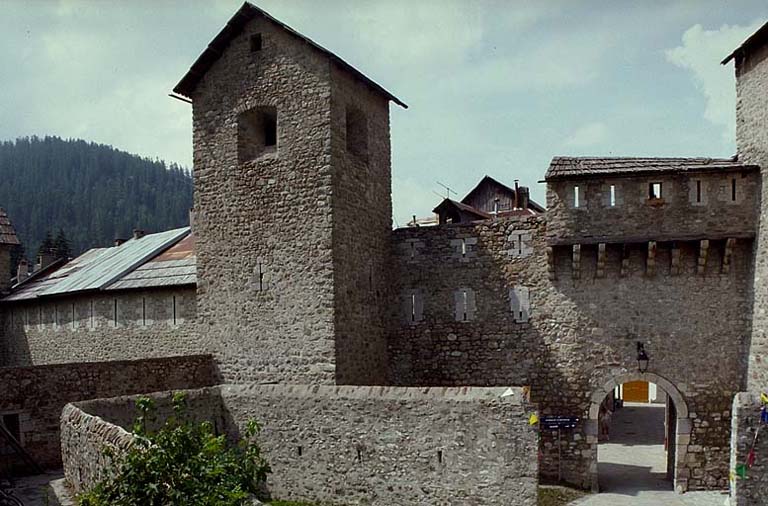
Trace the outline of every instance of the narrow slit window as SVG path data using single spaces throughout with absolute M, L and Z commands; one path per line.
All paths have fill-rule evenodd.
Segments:
M 71 305 L 71 326 L 73 329 L 76 328 L 76 310 L 75 305 L 73 302 Z
M 58 306 L 59 305 L 54 305 L 54 327 L 58 327 L 59 323 Z
M 580 206 L 580 190 L 579 186 L 574 186 L 574 208 L 579 208 Z
M 466 257 L 467 252 L 467 248 L 466 239 L 462 238 L 461 241 L 461 251 L 462 257 Z
M 116 327 L 118 326 L 118 300 L 114 298 L 113 303 L 113 326 Z
M 147 325 L 146 312 L 146 298 L 142 297 L 142 325 L 145 326 Z
M 649 196 L 648 194 L 649 199 L 662 199 L 662 182 L 654 182 L 649 184 Z
M 700 180 L 696 180 L 696 202 L 701 204 L 702 200 L 702 185 Z
M 172 296 L 172 317 L 173 325 L 177 325 L 177 303 L 176 296 Z
M 411 297 L 411 321 L 414 322 L 416 321 L 416 294 L 412 292 Z
M 416 246 L 414 242 L 410 242 L 410 257 L 412 260 L 415 259 L 416 251 Z
M 463 321 L 467 321 L 468 317 L 467 315 L 468 311 L 468 295 L 466 290 L 462 290 L 462 299 L 463 317 Z
M 257 52 L 262 50 L 263 46 L 262 33 L 257 33 L 250 36 L 250 48 L 251 52 Z
M 94 328 L 95 327 L 94 308 L 94 302 L 92 299 L 90 302 L 90 315 L 89 313 L 90 328 Z
M 523 236 L 522 234 L 518 234 L 517 239 L 517 252 L 518 256 L 522 256 L 523 246 Z
M 731 183 L 731 199 L 732 201 L 736 201 L 736 183 L 737 185 L 736 180 L 735 178 L 732 178 Z
M 609 199 L 609 203 L 610 207 L 615 207 L 616 205 L 616 190 L 615 185 L 610 185 L 609 193 L 610 191 Z

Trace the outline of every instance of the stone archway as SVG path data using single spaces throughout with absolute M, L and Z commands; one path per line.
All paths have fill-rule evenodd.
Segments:
M 643 381 L 654 383 L 668 394 L 675 407 L 677 417 L 675 431 L 674 490 L 681 494 L 687 490 L 687 478 L 684 468 L 692 426 L 692 421 L 689 416 L 689 410 L 684 398 L 675 385 L 668 380 L 654 373 L 644 373 L 634 372 L 620 375 L 612 379 L 596 390 L 591 396 L 588 417 L 585 426 L 587 438 L 591 451 L 591 460 L 589 470 L 592 492 L 599 492 L 598 469 L 598 436 L 599 432 L 598 419 L 600 405 L 605 397 L 611 393 L 618 385 L 633 381 Z

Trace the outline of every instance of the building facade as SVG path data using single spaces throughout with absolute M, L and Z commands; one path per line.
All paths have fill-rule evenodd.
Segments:
M 768 165 L 765 113 L 768 45 L 764 28 L 735 53 L 738 88 L 738 156 L 732 159 L 672 158 L 554 158 L 547 173 L 547 212 L 521 192 L 492 181 L 460 203 L 482 213 L 438 226 L 391 230 L 389 103 L 405 104 L 337 57 L 250 4 L 243 6 L 174 90 L 193 102 L 195 282 L 191 285 L 124 286 L 119 293 L 125 307 L 122 326 L 114 310 L 117 295 L 63 290 L 57 297 L 22 300 L 13 292 L 2 301 L 4 366 L 61 363 L 73 359 L 97 361 L 203 353 L 214 355 L 219 381 L 408 386 L 528 386 L 541 414 L 579 417 L 578 427 L 560 437 L 542 429 L 540 473 L 545 480 L 558 478 L 588 488 L 597 484 L 597 417 L 600 403 L 618 384 L 639 380 L 656 382 L 670 397 L 670 472 L 679 491 L 728 487 L 732 404 L 735 393 L 764 386 L 768 371 L 761 358 L 766 347 L 766 240 L 761 167 Z M 168 297 L 179 298 L 181 321 L 169 322 Z M 647 371 L 638 371 L 638 344 L 651 356 Z M 146 325 L 146 299 L 156 311 Z M 98 325 L 87 325 L 95 303 Z

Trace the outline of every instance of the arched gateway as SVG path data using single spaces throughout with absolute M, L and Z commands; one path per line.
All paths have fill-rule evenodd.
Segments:
M 668 380 L 656 374 L 633 372 L 618 376 L 610 380 L 592 394 L 588 417 L 585 427 L 591 452 L 591 460 L 589 469 L 592 492 L 599 492 L 598 459 L 598 440 L 599 428 L 598 419 L 601 402 L 618 386 L 628 382 L 639 381 L 654 383 L 667 393 L 673 404 L 668 422 L 668 439 L 671 443 L 670 448 L 668 466 L 674 481 L 674 488 L 679 494 L 687 491 L 687 477 L 683 472 L 692 426 L 687 404 L 679 390 Z

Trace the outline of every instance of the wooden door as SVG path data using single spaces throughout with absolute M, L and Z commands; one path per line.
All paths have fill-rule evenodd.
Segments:
M 623 384 L 623 400 L 626 402 L 634 402 L 649 403 L 649 383 L 644 381 L 627 382 Z

